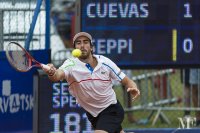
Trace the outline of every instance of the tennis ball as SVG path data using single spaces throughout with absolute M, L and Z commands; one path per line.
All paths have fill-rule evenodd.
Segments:
M 80 49 L 75 49 L 72 51 L 72 55 L 75 57 L 80 57 L 82 53 Z

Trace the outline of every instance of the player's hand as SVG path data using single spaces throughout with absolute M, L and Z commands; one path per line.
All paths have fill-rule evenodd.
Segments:
M 47 64 L 50 68 L 48 71 L 43 69 L 47 74 L 49 76 L 53 76 L 55 74 L 56 70 L 57 70 L 53 64 Z
M 140 97 L 140 90 L 136 87 L 131 87 L 133 88 L 129 88 L 128 87 L 127 92 L 131 93 L 132 97 L 132 100 L 135 100 L 139 95 Z

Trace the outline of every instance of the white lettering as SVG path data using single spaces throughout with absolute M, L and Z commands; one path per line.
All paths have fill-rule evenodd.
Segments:
M 113 39 L 108 39 L 107 42 L 107 54 L 110 54 L 111 52 L 111 50 L 116 49 L 117 45 L 117 42 Z
M 22 102 L 22 109 L 23 111 L 25 107 L 23 106 L 25 106 L 24 103 L 25 105 L 24 98 L 25 100 L 25 95 L 24 94 L 20 96 L 20 98 Z
M 109 10 L 110 8 L 109 13 L 109 17 L 112 18 L 117 18 L 117 3 L 112 3 L 114 4 L 109 4 Z
M 65 104 L 66 104 L 70 101 L 69 100 L 67 96 L 62 96 L 61 99 L 61 108 L 63 108 Z
M 97 42 L 97 46 L 96 44 L 97 50 L 94 51 L 100 54 L 105 54 L 106 53 L 106 49 L 105 40 L 103 39 L 99 39 Z
M 107 39 L 98 39 L 94 40 L 96 46 L 95 48 L 95 52 L 98 54 L 110 54 L 114 53 L 121 54 L 125 53 L 127 54 L 131 54 L 133 53 L 132 40 L 133 39 L 115 39 L 109 38 Z
M 129 3 L 125 3 L 125 4 L 124 8 L 122 4 L 119 4 L 119 8 L 120 14 L 122 18 L 126 18 L 128 13 Z
M 77 107 L 76 99 L 74 97 L 70 97 L 70 107 Z
M 60 87 L 58 83 L 54 83 L 56 84 L 53 84 L 53 95 L 59 95 L 60 93 Z
M 121 54 L 123 49 L 127 48 L 127 44 L 128 45 L 126 40 L 122 39 L 119 39 L 118 42 L 118 46 L 119 44 L 118 49 L 118 53 Z
M 30 96 L 25 94 L 21 94 L 15 93 L 17 94 L 11 94 L 10 96 L 6 96 L 0 97 L 0 112 L 5 113 L 16 113 L 20 111 L 20 110 L 24 111 L 24 110 L 28 111 L 26 110 L 32 110 L 33 108 L 33 97 L 31 94 Z
M 69 95 L 68 88 L 67 87 L 67 83 L 62 83 L 61 86 L 61 94 L 64 95 Z
M 128 17 L 131 18 L 132 18 L 134 15 L 137 19 L 139 16 L 138 8 L 136 4 L 131 4 L 129 13 Z
M 90 8 L 94 7 L 95 10 L 95 4 L 93 3 L 90 4 L 88 4 L 87 9 L 87 15 L 91 17 L 89 18 L 95 18 L 96 17 L 95 14 L 92 14 L 92 9 Z
M 53 91 L 54 89 L 53 94 L 52 100 L 53 102 L 53 108 L 62 108 L 67 105 L 70 107 L 77 107 L 76 105 L 76 101 L 74 97 L 70 95 L 70 93 L 68 91 L 68 84 L 66 83 L 54 83 L 53 86 Z
M 129 44 L 128 49 L 128 53 L 131 54 L 133 53 L 132 48 L 132 39 L 129 39 L 128 42 L 128 46 Z
M 105 18 L 107 14 L 107 4 L 104 4 L 101 9 L 101 5 L 99 4 L 97 4 L 97 8 L 96 11 L 97 9 L 96 13 L 97 11 L 97 16 L 100 18 Z
M 11 113 L 15 113 L 19 111 L 20 107 L 20 105 L 19 94 L 14 94 L 10 96 L 10 103 L 9 101 L 10 105 L 10 111 Z
M 144 3 L 140 5 L 141 14 L 140 15 L 141 18 L 147 18 L 149 15 L 149 11 L 147 10 L 148 6 L 148 3 Z
M 184 128 L 189 129 L 194 126 L 196 122 L 196 118 L 194 117 L 188 117 L 180 118 L 181 117 L 178 118 L 179 122 L 179 129 L 186 129 Z
M 8 97 L 9 98 L 5 98 L 3 99 L 4 111 L 7 112 L 9 101 L 10 98 Z
M 2 113 L 4 113 L 3 102 L 2 103 L 2 98 L 0 98 L 0 108 Z
M 53 108 L 59 108 L 60 107 L 59 96 L 53 96 L 53 100 L 52 98 L 53 102 Z
M 149 7 L 148 3 L 130 3 L 126 2 L 124 3 L 120 2 L 116 3 L 112 2 L 112 3 L 102 3 L 96 2 L 98 3 L 90 3 L 88 4 L 86 9 L 87 11 L 87 16 L 90 18 L 107 18 L 105 17 L 112 18 L 146 18 L 149 16 L 148 5 Z
M 3 113 L 16 113 L 20 111 L 20 110 L 22 111 L 27 110 L 25 111 L 29 110 L 32 110 L 33 108 L 33 96 L 31 95 L 15 93 L 13 95 L 11 92 L 11 80 L 3 80 L 2 85 L 2 97 L 0 97 L 0 112 Z

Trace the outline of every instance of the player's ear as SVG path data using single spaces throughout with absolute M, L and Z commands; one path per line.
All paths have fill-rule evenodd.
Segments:
M 93 54 L 94 49 L 93 44 L 89 45 L 92 47 L 90 47 L 91 49 L 91 53 Z

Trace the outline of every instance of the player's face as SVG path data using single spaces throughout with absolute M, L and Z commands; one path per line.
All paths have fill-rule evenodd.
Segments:
M 82 37 L 78 37 L 75 42 L 75 48 L 80 49 L 82 52 L 81 56 L 80 57 L 80 58 L 85 59 L 89 57 L 92 51 L 92 47 L 90 43 L 90 41 L 87 37 L 81 36 Z

